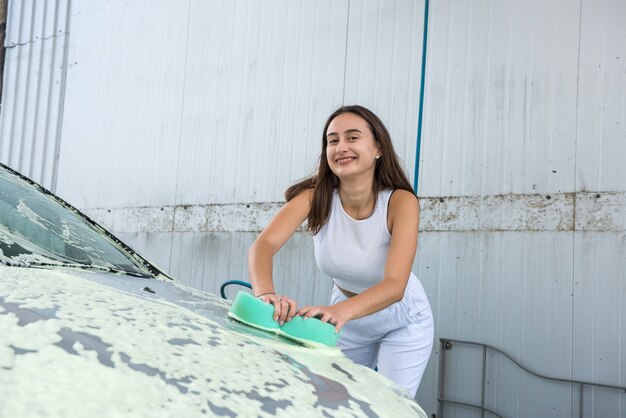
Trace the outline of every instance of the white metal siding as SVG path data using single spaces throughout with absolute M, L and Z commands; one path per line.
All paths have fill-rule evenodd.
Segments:
M 283 191 L 290 183 L 314 171 L 319 155 L 322 126 L 328 114 L 341 104 L 357 102 L 370 106 L 386 120 L 410 172 L 414 163 L 418 104 L 423 8 L 413 1 L 282 1 L 219 1 L 168 2 L 164 10 L 150 6 L 152 2 L 79 3 L 74 6 L 70 60 L 73 64 L 68 75 L 67 114 L 80 116 L 65 119 L 59 177 L 73 180 L 59 191 L 81 207 L 98 208 L 281 201 Z M 101 176 L 81 176 L 84 171 L 107 173 Z
M 389 130 L 393 140 L 395 148 L 412 180 L 415 163 L 420 84 L 424 12 L 424 1 L 351 0 L 348 22 L 348 38 L 346 56 L 345 92 L 343 102 L 347 104 L 357 103 L 370 107 L 383 121 Z
M 72 35 L 70 44 L 65 111 L 59 168 L 59 194 L 82 208 L 101 205 L 111 207 L 144 206 L 173 203 L 175 199 L 178 169 L 177 165 L 183 119 L 182 109 L 185 81 L 185 65 L 189 2 L 160 2 L 157 6 L 153 1 L 111 2 L 97 1 L 93 2 L 75 2 L 72 6 Z
M 580 5 L 578 0 L 553 0 L 522 2 L 474 2 L 440 1 L 432 2 L 429 37 L 424 136 L 419 191 L 424 196 L 454 196 L 573 192 L 574 177 L 577 103 L 578 41 Z
M 623 0 L 583 1 L 583 13 L 581 18 L 579 90 L 577 123 L 576 184 L 577 190 L 597 191 L 613 191 L 624 192 L 626 187 L 626 111 L 626 4 Z
M 66 43 L 69 35 L 68 30 L 69 0 L 45 1 L 8 1 L 7 32 L 5 40 L 6 54 L 4 73 L 2 108 L 0 115 L 0 161 L 24 173 L 48 188 L 55 189 L 56 163 L 61 128 L 64 75 L 66 68 Z
M 423 200 L 421 245 L 416 267 L 435 308 L 437 336 L 484 342 L 506 350 L 532 370 L 552 376 L 625 386 L 626 380 L 624 309 L 626 270 L 626 227 L 625 119 L 626 75 L 626 5 L 621 1 L 551 1 L 472 2 L 440 1 L 431 3 L 424 127 L 419 190 Z M 578 416 L 578 387 L 540 381 L 512 367 L 508 360 L 493 355 L 488 370 L 487 406 L 509 417 L 553 417 Z M 449 353 L 446 396 L 473 403 L 480 403 L 480 352 L 458 346 Z M 605 389 L 587 390 L 584 397 L 586 417 L 626 417 L 626 394 Z M 430 414 L 434 409 L 437 351 L 418 397 Z M 446 406 L 446 417 L 481 416 L 466 408 Z
M 596 210 L 586 212 L 589 221 L 582 225 L 596 226 L 599 232 L 593 232 L 591 228 L 576 232 L 573 243 L 574 265 L 573 288 L 574 350 L 572 355 L 573 375 L 578 379 L 606 382 L 626 386 L 626 248 L 626 123 L 626 11 L 626 2 L 619 0 L 583 1 L 580 28 L 580 59 L 578 93 L 576 172 L 576 191 L 591 191 L 577 201 L 577 207 L 588 208 L 595 202 Z M 586 394 L 584 411 L 586 416 L 597 418 L 612 416 L 626 418 L 626 393 L 603 390 L 595 390 Z M 622 197 L 608 200 L 607 196 Z
M 76 36 L 81 42 L 72 49 L 87 68 L 70 73 L 72 84 L 76 86 L 75 96 L 68 96 L 68 104 L 83 108 L 83 100 L 91 101 L 84 91 L 94 78 L 105 77 L 103 91 L 115 90 L 117 94 L 103 96 L 102 106 L 118 110 L 93 113 L 91 120 L 68 121 L 63 157 L 70 161 L 62 167 L 62 176 L 72 176 L 95 163 L 97 168 L 109 173 L 111 178 L 97 177 L 94 193 L 76 196 L 83 207 L 126 207 L 170 204 L 245 202 L 249 200 L 272 201 L 280 198 L 280 191 L 290 179 L 301 177 L 312 169 L 315 155 L 310 146 L 313 128 L 320 125 L 321 109 L 314 121 L 309 121 L 312 107 L 331 108 L 341 102 L 345 39 L 345 30 L 335 29 L 345 22 L 345 15 L 316 24 L 314 3 L 282 2 L 272 8 L 258 2 L 196 2 L 175 3 L 169 13 L 156 13 L 152 21 L 143 18 L 148 3 L 117 4 L 82 17 Z M 91 48 L 93 38 L 101 38 L 110 51 L 107 57 L 97 61 L 88 56 L 81 59 Z M 85 158 L 82 165 L 73 163 L 75 155 L 90 155 L 90 142 L 81 144 L 84 134 L 94 135 L 93 143 L 102 144 L 96 158 Z M 107 38 L 108 28 L 121 26 L 125 38 L 134 42 Z M 328 85 L 330 94 L 310 95 L 319 85 Z M 329 1 L 316 13 L 333 15 Z M 161 41 L 157 36 L 163 27 L 173 30 Z M 155 51 L 163 51 L 161 59 L 145 60 L 140 56 L 155 57 Z M 104 130 L 90 131 L 92 125 L 102 125 Z M 131 74 L 117 67 L 125 62 Z M 119 162 L 112 171 L 109 162 L 114 159 Z M 176 80 L 166 88 L 162 85 L 169 79 Z M 101 195 L 115 196 L 104 202 Z M 331 42 L 338 34 L 341 42 Z

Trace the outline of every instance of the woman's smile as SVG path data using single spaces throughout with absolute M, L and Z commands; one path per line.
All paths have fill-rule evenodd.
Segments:
M 356 160 L 357 157 L 340 157 L 335 160 L 336 163 L 340 165 L 344 166 L 355 160 Z

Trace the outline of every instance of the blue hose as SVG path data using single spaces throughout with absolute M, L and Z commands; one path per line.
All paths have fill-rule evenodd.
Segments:
M 238 280 L 228 280 L 221 285 L 220 290 L 221 297 L 224 299 L 227 299 L 225 292 L 225 288 L 230 285 L 238 285 L 246 287 L 250 289 L 252 289 L 252 287 L 250 283 L 244 281 Z
M 425 0 L 424 20 L 423 37 L 422 59 L 421 74 L 420 91 L 419 104 L 418 123 L 417 134 L 416 155 L 414 177 L 414 190 L 417 195 L 418 192 L 418 181 L 420 158 L 422 133 L 423 113 L 424 100 L 425 80 L 426 68 L 427 50 L 428 28 L 429 6 L 429 0 Z

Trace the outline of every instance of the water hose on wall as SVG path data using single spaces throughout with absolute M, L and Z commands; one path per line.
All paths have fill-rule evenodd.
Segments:
M 418 182 L 419 168 L 421 144 L 421 139 L 423 115 L 424 92 L 425 88 L 425 76 L 426 68 L 427 46 L 428 25 L 429 7 L 429 0 L 425 0 L 424 11 L 423 43 L 422 54 L 421 72 L 420 91 L 417 134 L 416 155 L 414 177 L 414 190 L 417 195 L 418 191 Z

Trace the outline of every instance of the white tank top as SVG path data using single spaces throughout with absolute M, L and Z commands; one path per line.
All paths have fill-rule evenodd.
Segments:
M 382 281 L 391 237 L 387 224 L 388 203 L 393 190 L 387 189 L 379 192 L 373 213 L 367 219 L 357 220 L 349 216 L 343 208 L 337 190 L 333 194 L 331 208 L 328 221 L 314 237 L 315 256 L 319 268 L 334 281 L 336 285 L 342 289 L 355 293 L 359 293 Z

